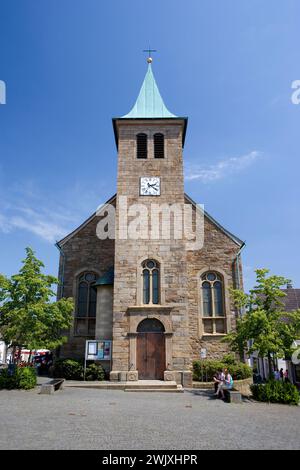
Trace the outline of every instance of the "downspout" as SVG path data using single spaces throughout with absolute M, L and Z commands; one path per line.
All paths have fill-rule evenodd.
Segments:
M 236 287 L 239 291 L 241 287 L 240 278 L 240 269 L 239 265 L 240 261 L 240 256 L 242 251 L 245 246 L 245 242 L 243 242 L 237 254 L 233 263 L 235 263 L 236 264 L 235 269 L 236 277 L 235 275 L 236 280 L 235 281 Z M 240 350 L 239 355 L 240 353 L 240 358 L 242 362 L 245 362 L 245 355 L 244 351 Z M 240 318 L 243 316 L 243 308 L 239 308 L 238 310 L 238 314 Z
M 58 242 L 56 242 L 55 245 L 59 251 L 62 261 L 61 265 L 58 266 L 61 266 L 59 280 L 59 285 L 60 291 L 58 295 L 57 296 L 58 300 L 62 298 L 63 298 L 64 290 L 64 283 L 65 263 L 65 255 L 62 248 L 60 246 Z M 57 359 L 58 358 L 60 357 L 60 346 L 58 346 L 55 351 L 55 355 Z
M 239 263 L 240 265 L 240 256 L 243 249 L 246 245 L 246 244 L 247 243 L 243 242 L 235 258 L 234 262 L 236 265 L 235 271 L 236 273 L 236 287 L 239 291 L 241 286 L 240 279 L 240 268 Z M 239 310 L 239 316 L 241 317 L 243 314 L 243 310 L 241 307 Z
M 59 278 L 60 286 L 59 284 L 60 289 L 60 293 L 59 293 L 58 297 L 60 300 L 63 296 L 64 290 L 64 281 L 65 263 L 65 255 L 62 248 L 60 246 L 58 242 L 56 242 L 55 245 L 59 251 L 62 258 L 61 270 Z

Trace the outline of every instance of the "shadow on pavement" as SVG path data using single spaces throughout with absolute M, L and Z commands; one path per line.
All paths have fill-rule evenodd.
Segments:
M 195 396 L 199 396 L 208 399 L 206 400 L 215 401 L 220 400 L 227 404 L 231 404 L 225 400 L 219 398 L 214 395 L 214 391 L 213 390 L 201 389 L 185 389 L 185 393 L 187 393 L 191 394 Z M 253 401 L 247 397 L 243 396 L 242 397 L 242 403 L 253 403 Z

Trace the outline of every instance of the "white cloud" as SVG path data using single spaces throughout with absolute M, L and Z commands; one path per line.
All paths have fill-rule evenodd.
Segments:
M 39 214 L 35 213 L 30 215 L 30 209 L 28 209 L 27 217 L 23 215 L 5 214 L 0 214 L 0 230 L 4 233 L 9 233 L 15 230 L 25 230 L 34 234 L 46 241 L 53 243 L 57 240 L 63 237 L 69 230 L 65 227 L 60 225 L 53 220 L 52 220 L 44 214 Z
M 72 188 L 62 188 L 61 192 L 50 193 L 50 197 L 46 188 L 44 191 L 35 181 L 28 180 L 21 182 L 19 181 L 9 182 L 9 185 L 0 184 L 0 233 L 11 233 L 15 231 L 24 231 L 32 233 L 47 242 L 52 243 L 64 237 L 96 210 L 98 199 L 97 192 L 92 189 L 81 184 L 72 185 Z M 1 176 L 1 166 L 0 168 L 0 178 Z
M 60 207 L 54 210 L 49 207 L 49 202 L 46 197 L 38 192 L 29 194 L 26 187 L 24 191 L 18 190 L 19 191 L 12 190 L 5 192 L 1 190 L 0 213 L 0 232 L 5 233 L 10 233 L 17 230 L 24 230 L 32 233 L 46 241 L 52 243 L 66 235 L 70 230 L 70 224 L 74 224 L 77 222 L 76 217 L 67 210 Z
M 205 183 L 213 182 L 221 179 L 231 174 L 237 173 L 244 170 L 256 161 L 260 156 L 261 158 L 262 153 L 258 151 L 251 151 L 250 153 L 237 157 L 231 157 L 222 160 L 212 165 L 206 166 L 196 165 L 189 163 L 186 166 L 186 174 L 185 179 L 190 181 L 195 180 L 199 180 Z

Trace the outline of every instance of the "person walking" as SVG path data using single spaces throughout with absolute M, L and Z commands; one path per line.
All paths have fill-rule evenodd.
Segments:
M 279 372 L 280 376 L 280 380 L 283 381 L 284 381 L 284 372 L 282 367 Z
M 284 374 L 284 381 L 285 383 L 289 383 L 290 382 L 289 378 L 289 374 L 287 369 Z
M 274 372 L 274 379 L 277 381 L 281 380 L 280 379 L 280 373 L 277 368 Z

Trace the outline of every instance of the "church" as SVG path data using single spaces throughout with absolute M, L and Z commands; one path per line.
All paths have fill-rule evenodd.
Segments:
M 75 306 L 72 326 L 66 334 L 69 340 L 60 348 L 60 357 L 84 358 L 86 341 L 95 339 L 108 341 L 111 345 L 111 361 L 102 361 L 112 381 L 135 380 L 171 380 L 188 387 L 192 380 L 192 362 L 201 357 L 218 359 L 228 352 L 228 346 L 221 339 L 235 327 L 239 313 L 230 300 L 229 287 L 243 289 L 241 254 L 244 242 L 227 230 L 184 192 L 183 155 L 188 119 L 172 114 L 165 106 L 152 71 L 152 58 L 148 57 L 147 71 L 136 102 L 128 114 L 112 119 L 113 129 L 118 157 L 117 193 L 109 198 L 103 208 L 98 210 L 71 233 L 56 244 L 60 252 L 59 273 L 60 285 L 57 297 L 73 297 Z M 182 221 L 188 220 L 189 231 L 180 230 Z M 191 243 L 191 231 L 199 242 Z M 132 218 L 135 212 L 139 212 L 139 218 Z M 105 224 L 104 236 L 100 232 Z M 105 220 L 110 212 L 110 221 Z

